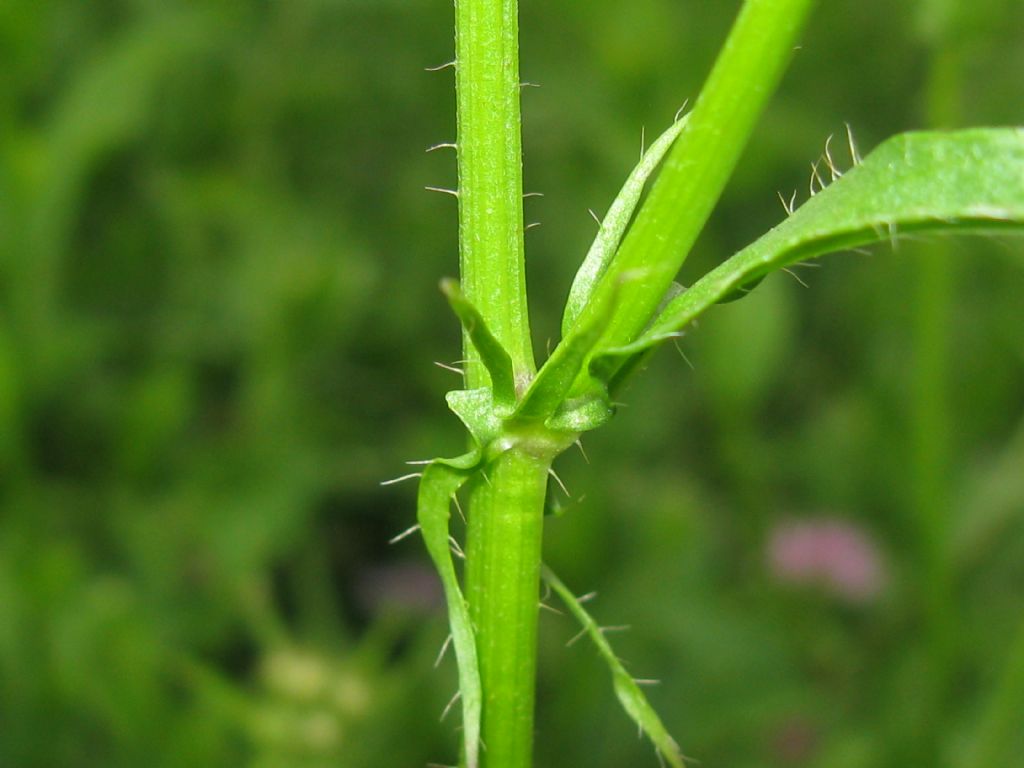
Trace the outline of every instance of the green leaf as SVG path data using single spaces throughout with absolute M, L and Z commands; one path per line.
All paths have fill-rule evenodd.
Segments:
M 458 282 L 450 278 L 441 280 L 440 287 L 478 353 L 483 364 L 490 375 L 495 401 L 499 406 L 510 407 L 515 403 L 516 398 L 512 360 L 507 351 L 490 331 L 478 309 L 465 297 Z
M 556 348 L 529 386 L 513 415 L 514 419 L 532 421 L 548 419 L 558 410 L 572 389 L 587 360 L 599 342 L 611 319 L 617 299 L 617 291 L 614 290 L 597 299 L 602 303 L 595 307 L 585 322 L 575 324 L 572 331 Z
M 605 351 L 594 356 L 589 365 L 588 370 L 592 380 L 603 383 L 609 397 L 616 397 L 629 377 L 646 366 L 653 351 L 653 345 L 636 352 L 627 352 L 621 355 L 615 350 Z M 659 314 L 673 300 L 687 290 L 678 282 L 673 281 L 670 286 L 658 309 Z
M 615 413 L 606 388 L 595 386 L 591 393 L 577 398 L 571 398 L 563 402 L 552 416 L 546 421 L 546 425 L 553 430 L 561 432 L 580 433 L 596 429 L 609 421 Z
M 420 481 L 417 505 L 417 518 L 428 551 L 441 579 L 447 602 L 452 642 L 458 666 L 459 686 L 463 716 L 463 745 L 467 768 L 478 768 L 482 703 L 482 688 L 474 634 L 468 606 L 462 593 L 451 556 L 448 524 L 452 498 L 469 477 L 468 473 L 453 468 L 446 463 L 436 462 L 427 466 Z
M 600 627 L 584 608 L 580 602 L 548 566 L 542 565 L 542 576 L 581 624 L 611 671 L 614 691 L 627 714 L 652 741 L 657 749 L 673 768 L 683 768 L 684 762 L 679 748 L 646 698 L 637 682 L 625 669 L 608 642 Z
M 688 116 L 683 116 L 675 121 L 646 151 L 623 185 L 600 225 L 598 233 L 575 277 L 571 287 L 564 311 L 561 330 L 563 338 L 567 336 L 594 292 L 594 288 L 607 269 L 624 235 L 647 182 L 685 126 Z
M 704 226 L 735 167 L 748 138 L 791 57 L 814 0 L 745 0 L 727 39 L 688 118 L 683 137 L 674 144 L 606 272 L 595 288 L 595 297 L 613 289 L 618 278 L 629 273 L 640 277 L 622 286 L 616 311 L 605 333 L 606 347 L 622 347 L 636 341 L 657 315 L 657 308 Z M 582 310 L 581 319 L 589 317 L 594 301 Z
M 723 297 L 769 273 L 795 263 L 831 252 L 897 239 L 907 234 L 962 232 L 1000 232 L 1024 230 L 1024 128 L 1003 128 L 903 134 L 886 141 L 862 162 L 811 199 L 771 231 L 703 277 L 687 291 L 674 299 L 635 343 L 606 352 L 621 359 L 656 344 L 678 331 Z
M 502 426 L 501 419 L 496 412 L 493 393 L 488 387 L 470 390 L 454 390 L 446 393 L 446 401 L 449 407 L 467 428 L 479 449 L 484 449 L 499 436 Z
M 735 302 L 749 295 L 764 279 L 764 274 L 760 277 L 756 278 L 750 282 L 730 292 L 717 300 L 716 304 L 725 304 Z

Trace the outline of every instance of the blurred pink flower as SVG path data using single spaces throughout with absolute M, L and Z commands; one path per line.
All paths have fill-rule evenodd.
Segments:
M 793 716 L 778 724 L 777 729 L 771 734 L 770 749 L 777 762 L 786 765 L 802 765 L 808 763 L 816 754 L 821 738 L 820 730 L 813 721 L 805 717 Z
M 433 570 L 424 564 L 416 562 L 400 562 L 368 567 L 359 574 L 356 581 L 356 595 L 361 607 L 368 611 L 395 610 L 427 612 L 439 609 L 444 605 L 443 593 L 439 582 Z
M 767 547 L 768 566 L 773 576 L 780 582 L 797 585 L 817 585 L 835 596 L 854 602 L 866 602 L 876 597 L 885 585 L 886 573 L 879 548 L 871 535 L 863 528 L 851 522 L 836 518 L 793 520 L 778 524 L 770 535 Z

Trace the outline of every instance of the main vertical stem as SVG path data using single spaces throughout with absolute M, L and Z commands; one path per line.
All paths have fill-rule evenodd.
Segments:
M 544 502 L 550 462 L 513 449 L 501 456 L 472 488 L 466 568 L 467 598 L 475 626 L 483 692 L 482 757 L 485 768 L 527 768 L 531 765 L 538 609 L 538 589 Z
M 456 0 L 456 77 L 458 120 L 460 259 L 462 286 L 467 298 L 479 308 L 488 325 L 511 356 L 521 387 L 535 370 L 529 329 L 524 266 L 520 94 L 518 59 L 518 21 L 517 0 Z M 467 386 L 473 388 L 487 385 L 489 379 L 467 337 L 463 339 L 467 364 Z
M 519 392 L 536 372 L 529 330 L 524 263 L 520 97 L 517 0 L 456 0 L 456 73 L 458 116 L 460 263 L 463 290 L 512 358 Z M 513 447 L 490 464 L 470 492 L 465 578 L 467 599 L 474 624 L 483 691 L 482 760 L 485 768 L 527 768 L 531 764 L 539 575 L 543 510 L 550 461 Z M 489 385 L 489 377 L 465 334 L 466 387 L 477 388 Z

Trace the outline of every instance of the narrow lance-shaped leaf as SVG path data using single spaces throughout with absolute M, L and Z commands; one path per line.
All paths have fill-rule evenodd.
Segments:
M 588 373 L 592 379 L 602 383 L 610 397 L 614 398 L 628 379 L 636 372 L 646 366 L 647 362 L 654 351 L 654 345 L 623 355 L 618 355 L 610 353 L 603 353 L 595 356 L 589 364 Z M 687 290 L 679 282 L 673 282 L 660 307 L 659 312 L 665 308 L 673 300 Z
M 657 308 L 690 251 L 734 169 L 749 136 L 769 97 L 775 90 L 815 0 L 744 0 L 739 14 L 689 117 L 683 135 L 668 153 L 657 179 L 637 213 L 605 274 L 595 288 L 595 296 L 610 291 L 624 273 L 640 276 L 622 286 L 616 311 L 605 333 L 607 346 L 623 346 L 638 340 L 657 313 Z M 589 317 L 593 301 L 581 312 L 581 319 Z
M 566 398 L 584 367 L 587 359 L 592 353 L 599 342 L 612 316 L 617 298 L 617 290 L 597 299 L 603 303 L 592 312 L 586 322 L 575 325 L 572 331 L 559 345 L 541 368 L 524 395 L 513 415 L 516 418 L 527 420 L 543 420 L 553 415 Z
M 515 391 L 513 365 L 510 355 L 488 328 L 480 312 L 463 294 L 458 281 L 448 278 L 441 281 L 440 286 L 454 312 L 468 335 L 482 362 L 490 375 L 495 401 L 500 406 L 511 406 L 515 401 Z
M 567 336 L 587 303 L 593 294 L 595 286 L 608 267 L 624 235 L 647 182 L 685 126 L 688 115 L 678 119 L 644 152 L 640 161 L 630 174 L 600 224 L 599 231 L 573 281 L 564 310 L 561 330 L 563 338 Z
M 599 626 L 569 589 L 547 566 L 542 567 L 542 577 L 559 596 L 573 615 L 581 624 L 611 671 L 614 691 L 627 714 L 652 741 L 657 749 L 673 768 L 683 768 L 684 762 L 679 748 L 646 698 L 637 682 L 629 674 L 615 654 Z
M 426 467 L 419 484 L 417 518 L 428 551 L 441 579 L 448 608 L 450 630 L 458 668 L 459 686 L 463 716 L 463 744 L 466 768 L 477 768 L 479 759 L 482 695 L 481 681 L 474 634 L 467 604 L 462 593 L 451 556 L 448 524 L 452 497 L 468 478 L 468 474 L 443 463 L 433 463 Z
M 686 292 L 673 299 L 636 343 L 606 352 L 608 356 L 624 359 L 669 337 L 722 298 L 766 274 L 798 262 L 832 252 L 896 239 L 910 233 L 1024 232 L 1024 128 L 999 128 L 903 134 L 886 141 L 862 162 L 804 204 L 779 225 L 703 277 Z

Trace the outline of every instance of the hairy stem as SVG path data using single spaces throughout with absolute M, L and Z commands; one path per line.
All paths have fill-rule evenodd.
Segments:
M 483 693 L 483 765 L 487 768 L 527 768 L 531 764 L 538 600 L 543 512 L 550 460 L 513 449 L 502 455 L 475 484 L 471 493 L 466 572 L 467 597 L 475 627 Z
M 524 267 L 521 135 L 517 0 L 458 0 L 456 7 L 456 76 L 458 123 L 459 207 L 461 284 L 468 300 L 479 308 L 488 326 L 511 356 L 518 381 L 522 382 L 535 371 L 529 329 Z M 467 336 L 464 343 L 467 372 L 467 387 L 474 388 L 488 385 L 488 376 Z
M 467 300 L 478 309 L 486 325 L 511 359 L 516 390 L 521 392 L 536 371 L 530 338 L 524 267 L 520 93 L 518 66 L 518 0 L 456 0 L 456 20 L 460 252 L 461 283 Z M 481 757 L 486 768 L 527 768 L 531 763 L 539 574 L 543 512 L 549 462 L 513 448 L 496 459 L 473 485 L 470 496 L 465 577 L 467 598 L 475 630 L 483 696 Z M 467 387 L 473 389 L 493 383 L 467 331 L 464 335 Z

